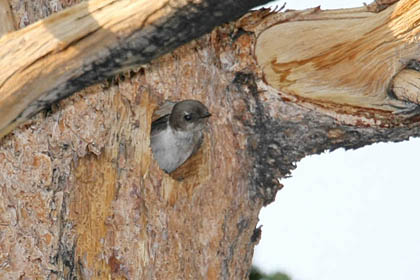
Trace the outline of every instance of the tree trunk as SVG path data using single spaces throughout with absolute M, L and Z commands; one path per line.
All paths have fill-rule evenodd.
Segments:
M 256 228 L 260 208 L 273 200 L 282 180 L 295 166 L 295 162 L 308 155 L 338 148 L 356 148 L 379 141 L 401 141 L 420 134 L 419 117 L 408 110 L 416 107 L 416 93 L 407 85 L 417 84 L 415 72 L 407 76 L 406 71 L 416 71 L 414 66 L 404 69 L 409 62 L 415 65 L 417 45 L 414 41 L 419 30 L 420 5 L 414 0 L 405 0 L 377 12 L 368 7 L 327 12 L 315 9 L 282 13 L 263 10 L 249 13 L 238 21 L 225 24 L 210 33 L 136 69 L 85 89 L 38 114 L 0 140 L 0 279 L 247 279 L 254 249 L 262 231 Z M 202 101 L 212 114 L 202 147 L 198 153 L 172 174 L 164 173 L 153 159 L 150 147 L 150 125 L 154 111 L 166 98 L 171 100 L 196 99 Z M 43 17 L 56 1 L 43 1 L 36 7 L 13 0 L 11 4 L 19 26 L 29 18 L 37 19 Z M 321 38 L 332 38 L 334 42 L 315 40 Z
M 13 16 L 8 0 L 0 0 L 0 37 L 3 35 L 7 33 L 15 30 L 15 24 Z

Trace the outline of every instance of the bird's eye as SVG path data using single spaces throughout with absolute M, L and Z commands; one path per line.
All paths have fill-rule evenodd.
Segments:
M 186 114 L 185 116 L 184 114 L 184 119 L 187 121 L 191 121 L 192 119 L 192 115 L 190 114 Z

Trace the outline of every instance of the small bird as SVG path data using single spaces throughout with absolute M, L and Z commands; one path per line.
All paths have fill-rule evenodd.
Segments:
M 170 173 L 179 167 L 199 149 L 203 139 L 203 130 L 206 124 L 207 118 L 211 116 L 206 106 L 200 102 L 195 100 L 185 100 L 177 103 L 168 101 L 159 108 L 155 113 L 161 116 L 156 120 L 152 122 L 151 129 L 151 146 L 154 157 L 161 169 L 168 173 Z

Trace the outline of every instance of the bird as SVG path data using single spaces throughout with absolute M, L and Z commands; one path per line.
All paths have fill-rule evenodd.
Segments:
M 151 127 L 151 145 L 152 153 L 160 168 L 167 173 L 173 172 L 189 158 L 198 151 L 203 140 L 203 131 L 208 119 L 211 115 L 207 107 L 199 101 L 195 100 L 185 100 L 175 103 L 171 101 L 167 101 L 154 113 L 161 117 L 152 122 Z

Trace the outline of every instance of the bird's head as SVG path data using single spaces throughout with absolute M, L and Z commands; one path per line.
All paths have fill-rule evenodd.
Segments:
M 211 116 L 206 106 L 200 102 L 195 100 L 186 100 L 179 102 L 173 107 L 169 120 L 171 127 L 177 130 L 188 131 L 192 131 L 201 130 L 204 126 L 206 122 L 207 118 Z

